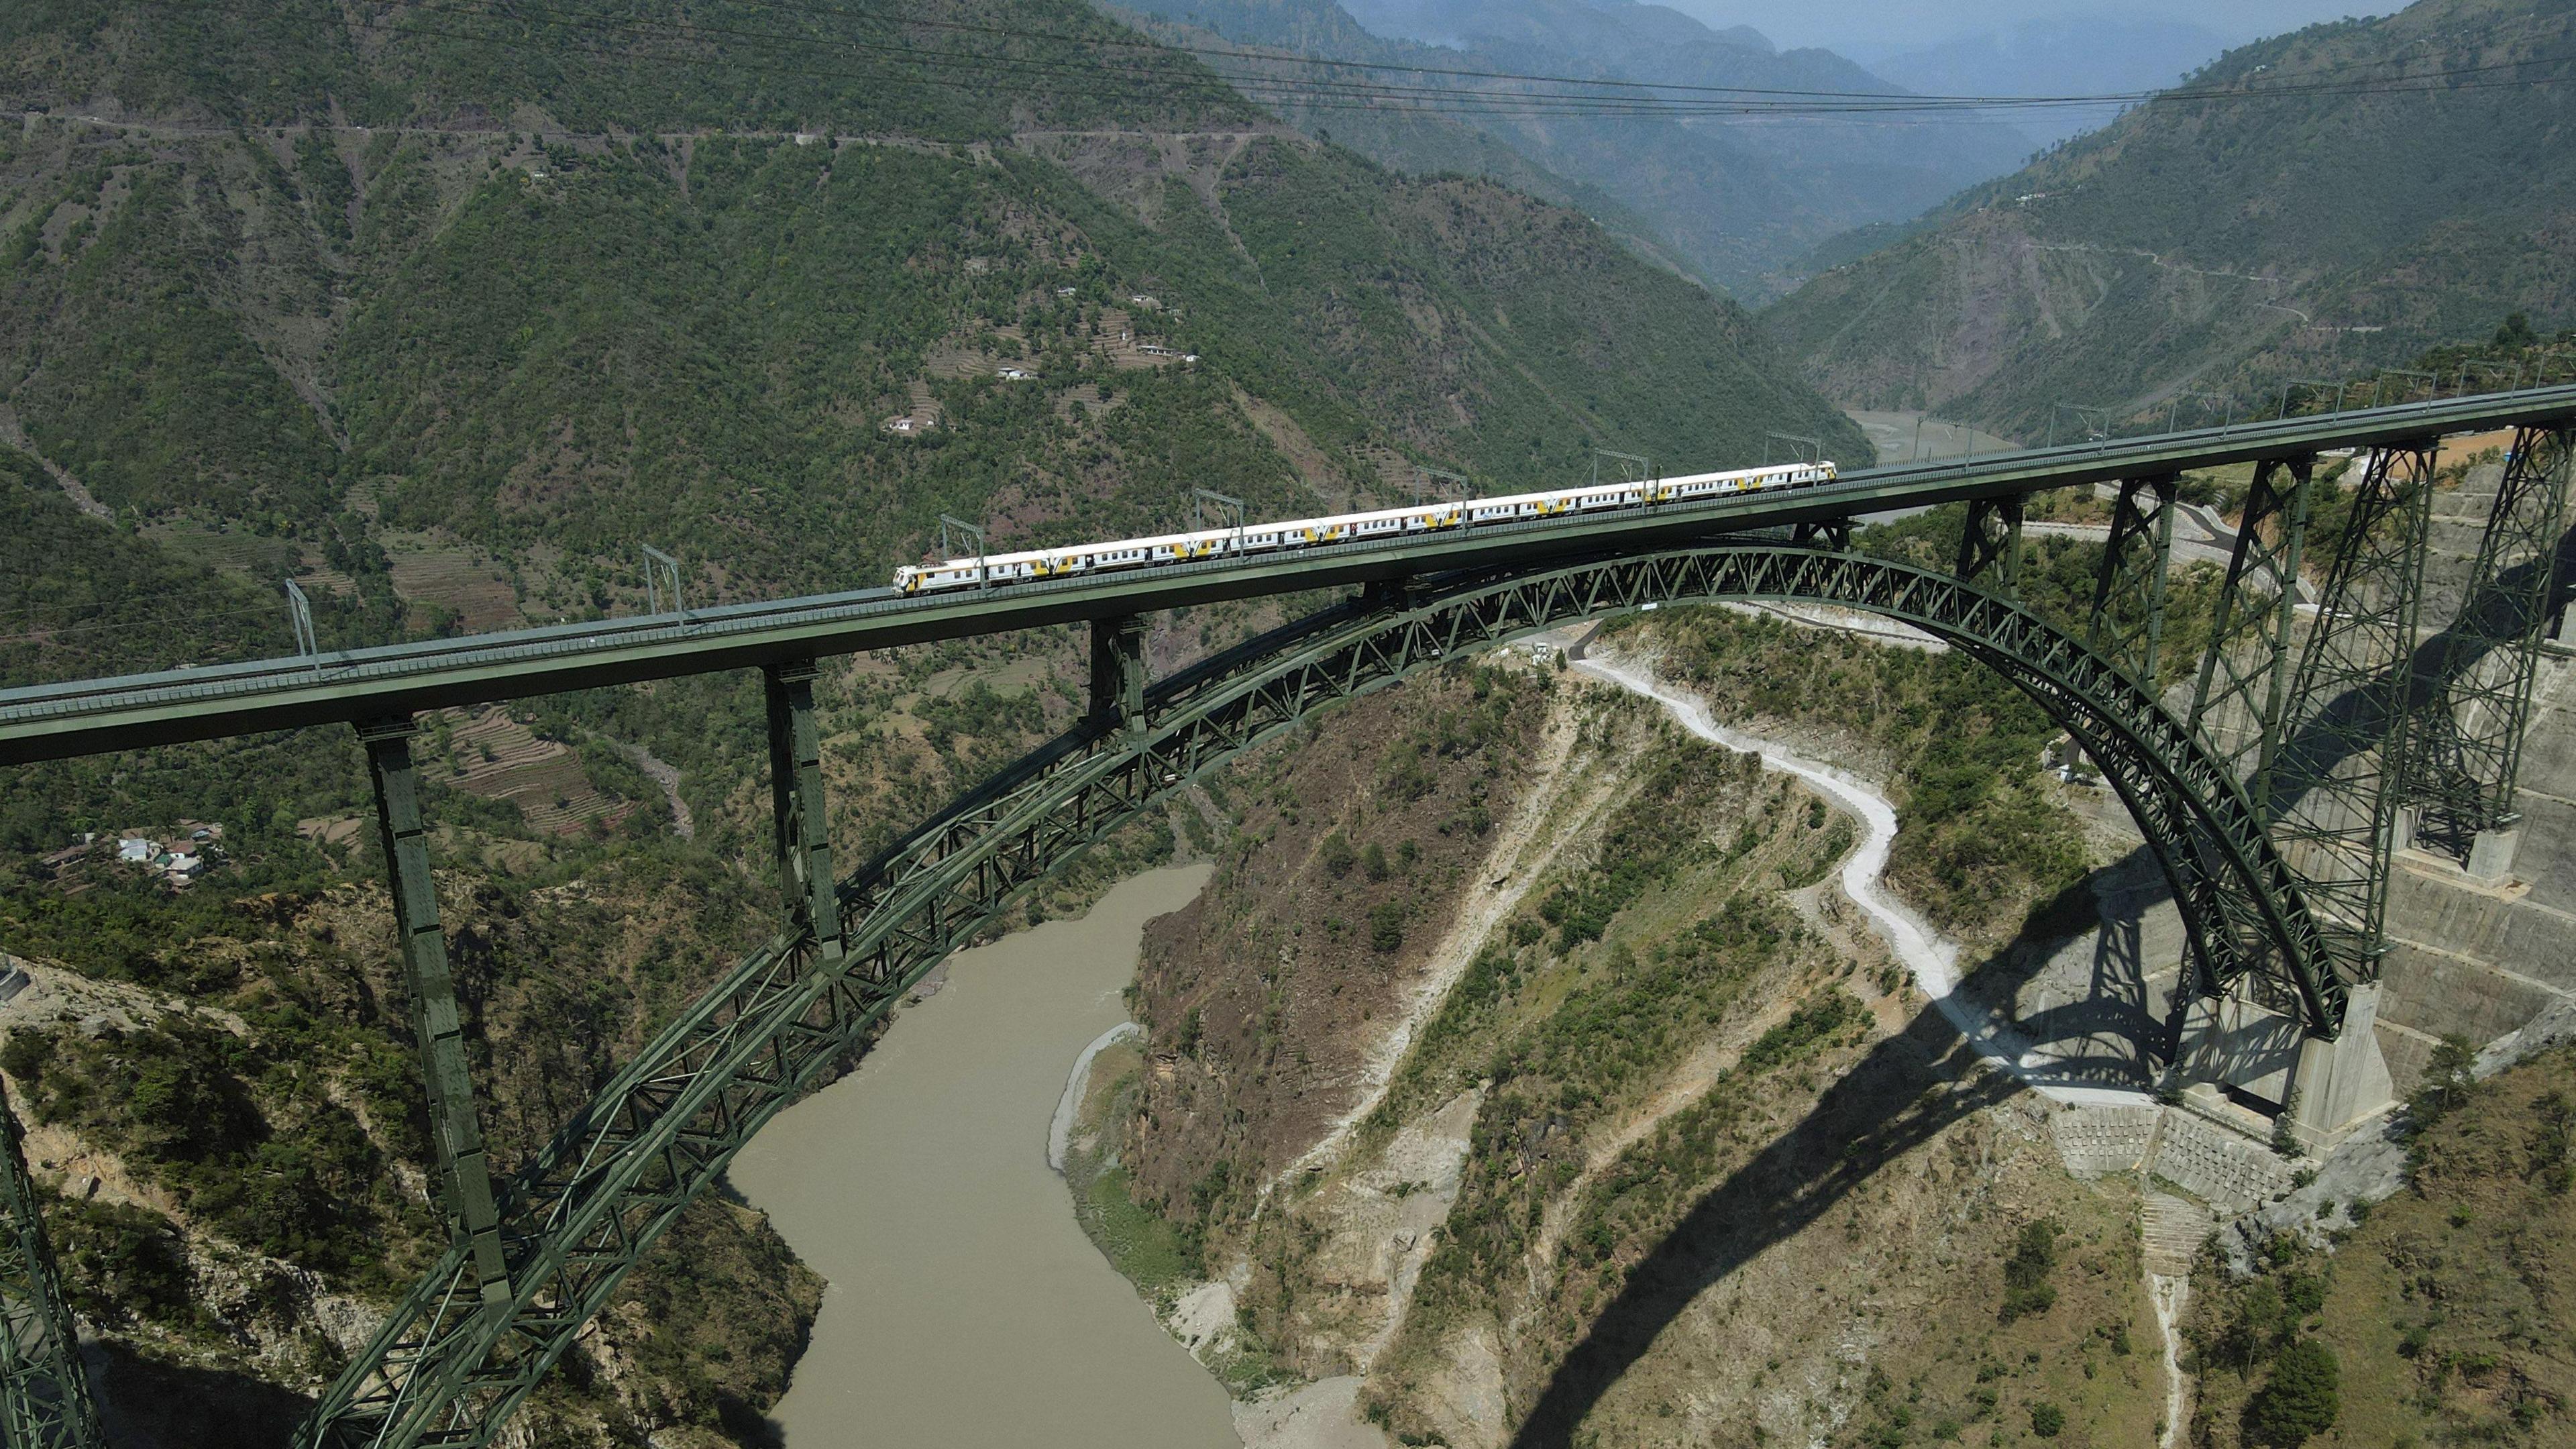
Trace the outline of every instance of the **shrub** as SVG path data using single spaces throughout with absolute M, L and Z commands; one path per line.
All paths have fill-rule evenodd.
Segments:
M 2052 1403 L 2041 1402 L 2030 1405 L 2029 1414 L 2032 1432 L 2040 1438 L 2056 1438 L 2063 1430 L 2066 1417 L 2062 1408 Z
M 2246 1440 L 2262 1449 L 2299 1449 L 2310 1437 L 2331 1427 L 2339 1413 L 2339 1364 L 2330 1348 L 2314 1339 L 2296 1339 L 2277 1355 L 2270 1381 L 2248 1402 L 2244 1419 Z

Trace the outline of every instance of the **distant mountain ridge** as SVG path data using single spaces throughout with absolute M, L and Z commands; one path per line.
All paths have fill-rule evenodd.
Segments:
M 1609 36 L 1614 44 L 1695 47 L 1713 42 L 1766 54 L 1777 54 L 1778 46 L 1752 26 L 1715 27 L 1677 10 L 1641 0 L 1514 0 L 1500 5 L 1481 0 L 1356 0 L 1346 7 L 1363 27 L 1378 35 L 1462 47 L 1542 43 L 1588 50 Z
M 2095 13 L 2051 16 L 1911 49 L 1858 49 L 1853 58 L 1887 80 L 1920 94 L 1994 96 L 2117 94 L 2167 88 L 2227 50 L 2227 39 L 2209 27 L 2171 19 Z M 2117 108 L 2087 106 L 1998 112 L 2039 148 L 2109 123 Z
M 2321 25 L 2230 51 L 2191 79 L 2191 92 L 2275 91 L 2268 99 L 2157 102 L 1943 205 L 1885 248 L 1818 276 L 1764 315 L 1827 393 L 1851 406 L 1928 408 L 2009 434 L 2036 435 L 2054 402 L 2127 410 L 2155 407 L 2182 390 L 2261 396 L 2297 376 L 2343 376 L 2403 363 L 2430 345 L 2487 332 L 2517 310 L 2545 331 L 2576 323 L 2576 8 L 2550 0 L 2425 0 L 2392 17 Z
M 1278 106 L 1288 120 L 1403 170 L 1477 169 L 1514 185 L 1552 184 L 1512 173 L 1517 165 L 1545 172 L 1567 200 L 1604 196 L 1703 279 L 1751 302 L 1776 296 L 1798 282 L 1797 262 L 1821 242 L 1858 226 L 1899 221 L 2019 162 L 2030 149 L 2025 137 L 2005 125 L 1968 121 L 1934 125 L 1781 117 L 1615 118 L 1517 115 L 1489 110 L 1493 98 L 1550 89 L 1509 80 L 1353 71 L 1339 79 L 1472 90 L 1453 116 L 1338 103 Z M 1899 89 L 1830 51 L 1778 51 L 1759 33 L 1742 27 L 1720 32 L 1665 6 L 1573 0 L 1506 0 L 1500 4 L 1384 3 L 1366 7 L 1366 21 L 1333 0 L 1128 0 L 1122 10 L 1186 26 L 1235 44 L 1367 64 L 1753 89 L 1897 94 Z M 1458 35 L 1457 48 L 1371 32 L 1376 25 L 1403 35 Z

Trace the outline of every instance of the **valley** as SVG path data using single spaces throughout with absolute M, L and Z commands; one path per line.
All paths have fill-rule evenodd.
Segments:
M 1254 1449 L 2546 1449 L 2576 1414 L 2568 1155 L 2576 1089 L 2576 685 L 2570 685 L 2568 13 L 2548 0 L 2426 0 L 2234 48 L 2032 155 L 2012 111 L 1881 75 L 1718 11 L 1625 0 L 942 0 L 906 7 L 60 0 L 0 15 L 0 1415 L 56 1413 L 75 1449 L 830 1449 L 907 1442 L 1222 1444 Z M 1180 548 L 1098 576 L 967 582 L 972 556 L 1216 525 L 1538 494 L 1526 518 L 1294 539 L 1253 565 Z M 873 587 L 947 560 L 954 590 L 729 634 L 722 609 Z M 122 689 L 108 677 L 172 669 L 164 738 L 53 748 Z M 1674 477 L 1779 460 L 1833 464 L 1765 497 L 1671 498 Z M 424 690 L 348 652 L 496 634 Z M 1856 50 L 1929 88 L 2013 62 L 1952 46 Z M 2071 16 L 2053 33 L 2131 36 L 2133 70 L 2217 29 Z M 263 730 L 208 735 L 222 665 L 262 665 Z M 2079 461 L 1871 480 L 1871 468 L 1997 458 L 2051 443 L 2101 444 Z M 2137 478 L 2140 435 L 2214 428 Z

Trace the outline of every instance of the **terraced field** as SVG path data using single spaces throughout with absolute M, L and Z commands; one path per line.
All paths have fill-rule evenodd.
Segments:
M 486 798 L 509 800 L 520 808 L 530 829 L 541 834 L 572 835 L 601 820 L 613 828 L 635 810 L 634 802 L 613 799 L 601 793 L 583 772 L 578 752 L 564 743 L 540 738 L 501 709 L 488 707 L 472 712 L 451 709 L 442 713 L 450 738 L 446 784 Z
M 430 546 L 389 554 L 389 569 L 396 594 L 408 602 L 432 605 L 454 612 L 458 626 L 471 633 L 525 623 L 514 587 L 491 560 L 467 548 Z

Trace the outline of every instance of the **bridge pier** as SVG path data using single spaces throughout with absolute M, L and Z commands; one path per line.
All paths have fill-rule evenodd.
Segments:
M 1090 714 L 1095 723 L 1130 731 L 1142 727 L 1147 670 L 1144 647 L 1149 625 L 1142 616 L 1128 615 L 1092 620 L 1090 668 Z
M 2375 1017 L 2382 987 L 2375 982 L 2352 987 L 2346 1000 L 2343 1030 L 2333 1040 L 2311 1035 L 2300 1041 L 2286 1113 L 2292 1134 L 2308 1150 L 2321 1153 L 2339 1143 L 2359 1125 L 2387 1110 L 2394 1102 L 2394 1085 L 2375 1033 Z
M 498 1230 L 498 1216 L 487 1157 L 474 1105 L 469 1062 L 419 806 L 419 783 L 410 743 L 419 729 L 413 716 L 403 715 L 358 726 L 368 757 L 377 808 L 380 847 L 386 867 L 417 1050 L 420 1056 L 450 1228 L 468 1250 L 485 1307 L 505 1309 L 513 1297 Z
M 2342 1030 L 2331 1038 L 2307 1030 L 2289 1004 L 2267 999 L 2270 983 L 2247 979 L 2220 995 L 2179 1003 L 2188 1020 L 2188 1048 L 2176 1074 L 2206 1114 L 2224 1119 L 2230 1114 L 2228 1089 L 2277 1108 L 2276 1118 L 2306 1152 L 2327 1151 L 2395 1104 L 2394 1085 L 2373 1028 L 2381 990 L 2377 982 L 2352 986 L 2346 995 Z
M 2294 668 L 2291 658 L 2305 532 L 2312 496 L 2313 457 L 2259 463 L 2252 479 L 2201 664 L 2189 721 L 2243 780 L 2256 811 L 2267 812 L 2268 789 Z
M 2519 428 L 2500 477 L 2467 588 L 2454 618 L 2445 625 L 2431 678 L 2418 687 L 2418 715 L 2411 723 L 2406 801 L 2411 836 L 2463 863 L 2471 879 L 2492 885 L 2509 875 L 2519 842 L 2518 769 L 2528 724 L 2568 507 L 2567 490 L 2576 437 L 2565 429 Z
M 2169 571 L 2179 480 L 2174 474 L 2124 481 L 2120 486 L 2108 538 L 2098 570 L 2087 642 L 2154 691 L 2169 589 Z
M 103 1442 L 91 1389 L 79 1353 L 74 1319 L 68 1308 L 50 1247 L 45 1239 L 34 1185 L 26 1167 L 19 1124 L 4 1095 L 0 1095 L 0 1207 L 7 1215 L 0 1223 L 0 1441 L 15 1449 L 92 1449 Z
M 2018 584 L 2024 560 L 2023 529 L 2024 501 L 2020 496 L 1970 501 L 1955 571 L 1960 580 L 1985 587 L 2008 598 L 2018 598 Z M 1996 576 L 1990 581 L 1984 576 L 1990 573 Z
M 2458 861 L 2466 878 L 2486 886 L 2500 885 L 2510 878 L 2522 837 L 2522 823 L 2518 814 L 2501 824 L 2466 832 L 2465 846 L 2447 831 L 2443 840 L 2426 841 L 2427 816 L 2434 812 L 2422 805 L 2409 805 L 2399 812 L 2395 842 L 2396 851 L 2430 851 L 2449 855 Z
M 837 961 L 844 953 L 844 934 L 837 902 L 812 684 L 819 666 L 810 658 L 763 667 L 773 799 L 774 842 L 782 887 L 792 919 L 812 933 L 826 961 Z

